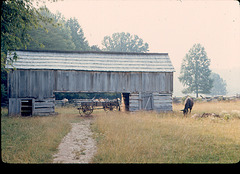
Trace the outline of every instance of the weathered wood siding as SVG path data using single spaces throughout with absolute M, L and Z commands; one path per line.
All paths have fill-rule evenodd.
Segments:
M 154 73 L 138 72 L 105 72 L 58 70 L 16 70 L 10 72 L 8 76 L 9 94 L 9 114 L 20 114 L 20 108 L 21 106 L 19 98 L 31 98 L 36 100 L 35 106 L 33 108 L 33 115 L 44 113 L 50 113 L 54 112 L 54 102 L 49 102 L 37 103 L 37 101 L 44 100 L 51 98 L 54 98 L 53 91 L 64 92 L 110 92 L 129 93 L 129 105 L 128 107 L 129 111 L 142 110 L 155 110 L 159 111 L 166 110 L 172 110 L 172 99 L 171 99 L 173 88 L 173 73 L 171 72 Z
M 22 107 L 24 107 L 22 104 L 23 101 L 26 100 L 30 100 L 32 104 L 31 105 L 31 115 L 47 115 L 51 114 L 55 112 L 55 102 L 54 104 L 55 99 L 53 98 L 49 98 L 42 100 L 36 100 L 33 98 L 9 98 L 9 115 L 20 115 L 23 109 Z
M 32 100 L 34 101 L 33 104 L 33 115 L 48 115 L 50 112 L 50 114 L 55 112 L 55 102 L 54 104 L 55 99 L 53 98 L 47 98 L 49 99 L 39 100 Z
M 53 90 L 54 84 L 54 72 L 50 70 L 45 71 L 41 70 L 15 70 L 17 71 L 13 71 L 8 74 L 8 82 L 9 86 L 8 89 L 9 94 L 9 98 L 34 98 L 41 99 L 53 97 L 53 93 L 54 89 Z
M 172 93 L 173 88 L 172 73 L 156 73 L 116 72 L 102 72 L 80 71 L 76 71 L 34 70 L 17 70 L 9 73 L 9 98 L 19 98 L 30 97 L 40 99 L 49 98 L 53 97 L 53 91 L 80 92 L 118 92 L 122 93 L 127 92 L 131 93 L 134 92 L 147 92 Z
M 159 111 L 172 111 L 172 94 L 165 94 L 157 93 L 153 93 L 153 98 L 154 110 Z
M 143 93 L 139 92 L 141 93 L 130 93 L 129 96 L 129 111 L 146 110 L 154 110 L 159 112 L 164 111 L 172 111 L 172 94 L 151 93 Z
M 123 94 L 125 108 L 131 111 L 144 109 L 149 110 L 153 109 L 160 110 L 164 109 L 171 110 L 170 102 L 173 89 L 173 76 L 174 68 L 167 53 L 127 53 L 105 52 L 87 52 L 65 51 L 17 51 L 18 56 L 18 60 L 13 62 L 13 66 L 18 70 L 13 70 L 12 66 L 6 64 L 6 68 L 12 69 L 8 76 L 9 112 L 14 114 L 19 112 L 26 113 L 25 115 L 33 114 L 42 114 L 54 112 L 54 101 L 47 102 L 48 99 L 54 98 L 54 92 L 115 92 Z M 24 106 L 32 102 L 34 106 Z M 13 55 L 7 55 L 8 59 Z
M 17 98 L 9 98 L 8 113 L 10 115 L 17 115 L 21 113 L 21 99 Z

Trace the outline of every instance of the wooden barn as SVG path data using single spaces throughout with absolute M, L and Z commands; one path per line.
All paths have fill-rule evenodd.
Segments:
M 173 76 L 174 69 L 167 53 L 131 53 L 109 52 L 86 52 L 64 51 L 17 51 L 18 60 L 13 63 L 15 69 L 8 65 L 6 67 L 11 69 L 8 78 L 9 110 L 9 115 L 21 114 L 22 115 L 43 115 L 50 114 L 55 112 L 55 103 L 54 92 L 116 92 L 122 94 L 122 103 L 124 110 L 132 111 L 143 110 L 172 111 Z

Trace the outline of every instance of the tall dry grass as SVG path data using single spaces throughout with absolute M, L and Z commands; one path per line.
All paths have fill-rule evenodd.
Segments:
M 98 143 L 98 151 L 93 162 L 100 163 L 184 163 L 237 163 L 240 159 L 240 120 L 236 115 L 231 117 L 232 111 L 240 111 L 240 102 L 234 102 L 226 103 L 223 102 L 219 103 L 196 103 L 193 109 L 193 113 L 213 112 L 221 115 L 221 118 L 210 118 L 194 119 L 189 117 L 184 119 L 180 110 L 184 106 L 180 105 L 174 105 L 174 112 L 170 113 L 141 112 L 129 113 L 102 113 L 97 114 L 95 122 L 92 126 Z M 230 115 L 230 119 L 223 119 L 225 113 Z
M 240 157 L 240 102 L 222 102 L 218 103 L 195 103 L 192 114 L 196 113 L 213 112 L 222 116 L 216 119 L 208 118 L 201 119 L 185 118 L 179 110 L 183 108 L 183 105 L 173 105 L 174 112 L 160 114 L 153 112 L 136 112 L 132 113 L 112 112 L 105 113 L 101 110 L 94 112 L 95 121 L 92 126 L 98 145 L 98 150 L 93 162 L 100 163 L 183 163 L 209 163 L 234 163 L 239 161 Z M 57 148 L 63 137 L 70 131 L 72 122 L 78 122 L 85 118 L 80 117 L 76 108 L 57 108 L 56 110 L 59 114 L 55 116 L 41 117 L 8 117 L 6 108 L 1 110 L 1 137 L 2 161 L 8 163 L 47 163 L 52 162 L 53 156 L 57 151 Z
M 3 162 L 8 163 L 47 163 L 52 162 L 53 154 L 57 152 L 57 148 L 60 143 L 62 139 L 71 129 L 71 122 L 75 122 L 80 121 L 77 110 L 74 108 L 58 108 L 57 111 L 59 114 L 54 116 L 50 116 L 21 117 L 10 117 L 6 116 L 7 110 L 3 109 L 1 113 L 1 138 L 2 158 Z

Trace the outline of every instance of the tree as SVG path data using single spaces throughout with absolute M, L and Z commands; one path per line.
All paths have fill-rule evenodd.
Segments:
M 99 45 L 93 45 L 90 47 L 92 51 L 101 51 L 101 49 L 97 46 Z
M 213 85 L 213 80 L 210 78 L 211 72 L 210 68 L 209 70 L 210 63 L 210 59 L 208 59 L 207 54 L 204 48 L 198 43 L 199 44 L 194 44 L 193 46 L 185 56 L 181 65 L 181 70 L 179 79 L 181 83 L 185 86 L 187 86 L 188 87 L 183 90 L 183 93 L 192 93 L 192 92 L 196 93 L 197 98 L 199 93 L 205 94 L 209 94 Z
M 226 81 L 221 78 L 219 74 L 215 73 L 212 72 L 211 76 L 210 76 L 213 80 L 213 88 L 211 90 L 211 95 L 226 95 L 227 92 L 226 87 L 227 86 Z
M 66 26 L 66 22 L 64 17 L 60 14 L 62 13 L 52 14 L 50 11 L 46 10 L 41 10 L 40 13 L 41 15 L 46 17 L 47 18 L 52 18 L 53 20 L 52 24 L 42 24 L 43 28 L 38 28 L 36 29 L 34 28 L 28 31 L 28 33 L 33 39 L 30 43 L 27 49 L 32 50 L 75 50 L 76 47 L 72 39 L 70 27 Z
M 148 48 L 149 47 L 148 44 L 143 42 L 143 40 L 136 35 L 134 35 L 134 36 L 129 33 L 121 32 L 123 33 L 113 33 L 111 37 L 109 36 L 105 36 L 102 42 L 103 48 L 104 51 L 108 51 L 123 52 L 145 52 L 149 51 Z
M 39 13 L 37 9 L 33 7 L 32 2 L 29 0 L 16 0 L 12 1 L 11 0 L 7 1 L 1 1 L 1 68 L 5 68 L 7 53 L 9 53 L 13 52 L 17 49 L 22 48 L 27 48 L 27 47 L 32 39 L 28 33 L 27 33 L 31 28 L 35 28 L 42 27 L 41 23 L 40 25 L 40 21 L 43 23 L 51 23 L 52 19 L 50 18 L 46 18 Z M 9 64 L 17 58 L 17 57 L 16 53 L 12 60 L 10 60 Z M 43 6 L 40 10 L 44 8 Z
M 70 28 L 71 32 L 72 41 L 73 41 L 76 47 L 75 50 L 78 51 L 85 51 L 90 50 L 90 48 L 88 42 L 84 36 L 84 33 L 76 18 L 70 18 L 70 19 L 66 21 L 66 26 Z
M 50 18 L 46 18 L 39 13 L 37 9 L 33 7 L 31 0 L 8 0 L 6 1 L 0 1 L 1 5 L 1 100 L 2 102 L 7 100 L 6 84 L 7 84 L 6 78 L 7 76 L 7 72 L 5 68 L 6 63 L 12 65 L 13 61 L 17 60 L 17 55 L 15 50 L 22 48 L 27 48 L 27 47 L 32 39 L 30 35 L 26 32 L 32 28 L 37 28 L 43 26 L 39 22 L 46 23 L 51 23 L 52 19 Z M 15 55 L 11 58 L 7 63 L 7 54 L 13 54 Z M 43 7 L 39 9 L 43 9 Z

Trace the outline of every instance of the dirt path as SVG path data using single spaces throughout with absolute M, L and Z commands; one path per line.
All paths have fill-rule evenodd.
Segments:
M 94 155 L 96 151 L 96 143 L 94 139 L 92 137 L 92 133 L 90 128 L 90 124 L 92 120 L 92 118 L 84 118 L 84 120 L 78 123 L 72 123 L 72 128 L 70 132 L 64 137 L 58 148 L 58 153 L 54 155 L 54 158 L 53 163 L 89 163 Z

